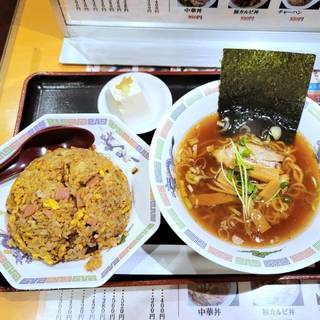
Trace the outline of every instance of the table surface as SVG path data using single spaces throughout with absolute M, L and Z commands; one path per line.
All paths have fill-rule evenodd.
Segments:
M 59 71 L 63 72 L 80 71 L 85 71 L 87 67 L 76 65 L 63 65 L 59 64 L 59 56 L 62 43 L 62 30 L 60 26 L 55 12 L 49 0 L 20 0 L 16 9 L 15 17 L 11 25 L 11 29 L 6 48 L 1 64 L 0 77 L 0 104 L 1 108 L 0 129 L 0 145 L 13 135 L 14 126 L 20 100 L 20 96 L 24 81 L 28 76 L 36 72 L 43 71 Z M 8 29 L 8 21 L 1 30 L 2 35 Z M 5 0 L 8 2 L 12 0 Z

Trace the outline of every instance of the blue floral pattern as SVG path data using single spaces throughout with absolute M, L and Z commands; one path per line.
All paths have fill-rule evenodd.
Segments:
M 24 253 L 17 248 L 11 247 L 12 246 L 8 245 L 8 241 L 11 239 L 10 235 L 9 235 L 5 233 L 0 233 L 0 243 L 5 249 L 10 250 L 10 251 L 15 259 L 15 263 L 18 264 L 23 265 L 24 262 L 28 264 L 32 263 L 32 259 L 28 254 Z
M 125 146 L 118 141 L 114 136 L 114 132 L 109 131 L 106 135 L 104 134 L 100 136 L 101 141 L 104 146 L 105 151 L 109 151 L 114 152 L 117 157 L 121 159 L 126 163 L 130 161 L 132 161 L 136 163 L 140 162 L 140 160 L 127 154 L 127 152 Z
M 174 158 L 173 151 L 175 143 L 174 137 L 172 137 L 171 141 L 171 145 L 169 151 L 169 157 L 166 161 L 166 181 L 167 181 L 165 186 L 169 192 L 170 192 L 173 197 L 176 197 L 176 183 L 174 165 Z

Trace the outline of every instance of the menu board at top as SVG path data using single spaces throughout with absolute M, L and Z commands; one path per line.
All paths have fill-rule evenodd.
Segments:
M 213 29 L 234 30 L 259 30 L 282 31 L 320 31 L 320 0 L 54 0 L 62 13 L 66 25 L 71 26 L 83 25 L 92 26 L 111 26 L 169 28 Z

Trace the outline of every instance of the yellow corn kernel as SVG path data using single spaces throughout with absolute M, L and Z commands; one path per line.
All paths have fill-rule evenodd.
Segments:
M 82 244 L 78 244 L 77 247 L 80 249 L 78 250 L 82 250 L 83 249 L 83 245 Z
M 63 175 L 59 174 L 56 179 L 58 180 L 56 181 L 61 181 L 62 180 L 62 176 Z
M 77 224 L 77 220 L 76 219 L 72 219 L 70 223 L 72 225 L 70 226 L 75 226 Z
M 102 177 L 106 176 L 105 175 L 105 171 L 101 169 L 100 171 L 99 169 L 99 175 Z
M 49 208 L 55 210 L 60 208 L 59 204 L 56 200 L 52 199 L 47 199 L 43 201 L 43 205 L 45 208 Z

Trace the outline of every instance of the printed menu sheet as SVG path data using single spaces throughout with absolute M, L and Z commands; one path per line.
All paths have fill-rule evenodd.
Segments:
M 305 282 L 287 280 L 289 281 L 261 282 L 221 282 L 201 283 L 180 286 L 128 287 L 45 291 L 40 293 L 40 302 L 37 314 L 37 320 L 49 319 L 111 319 L 147 319 L 151 320 L 164 319 L 248 319 L 294 320 L 303 319 L 308 315 L 308 320 L 320 320 L 320 282 L 313 281 Z
M 320 31 L 320 0 L 52 0 L 62 13 L 66 25 L 73 26 L 85 25 L 90 26 L 106 26 L 159 27 L 164 28 L 179 27 L 196 29 L 201 28 L 232 30 L 244 29 L 249 30 L 295 30 Z

